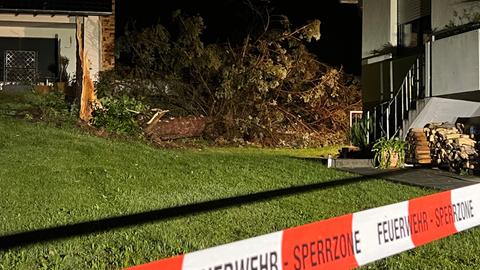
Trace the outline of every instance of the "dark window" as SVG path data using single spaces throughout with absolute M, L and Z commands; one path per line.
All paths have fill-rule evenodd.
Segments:
M 18 82 L 29 81 L 45 82 L 47 81 L 52 82 L 58 80 L 58 43 L 57 39 L 41 38 L 18 38 L 0 37 L 0 81 Z
M 399 48 L 405 50 L 409 50 L 422 49 L 425 43 L 428 42 L 431 32 L 431 16 L 425 16 L 415 20 L 399 25 L 398 34 L 399 40 Z

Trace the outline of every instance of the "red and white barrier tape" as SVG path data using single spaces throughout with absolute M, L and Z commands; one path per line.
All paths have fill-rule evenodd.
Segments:
M 480 224 L 480 184 L 439 193 L 402 202 L 304 225 L 269 234 L 166 259 L 129 268 L 131 270 L 268 270 L 351 269 L 407 250 L 476 226 Z

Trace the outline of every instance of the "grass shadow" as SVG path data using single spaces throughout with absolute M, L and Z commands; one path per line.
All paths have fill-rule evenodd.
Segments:
M 384 178 L 390 175 L 402 173 L 402 170 L 394 170 L 366 176 L 358 176 L 324 182 L 284 188 L 220 199 L 167 208 L 126 215 L 113 217 L 67 225 L 21 232 L 8 235 L 0 236 L 0 250 L 7 250 L 37 243 L 40 243 L 96 233 L 104 232 L 116 229 L 124 228 L 176 218 L 188 216 L 206 212 L 265 201 L 283 197 L 290 196 L 347 185 L 380 178 Z

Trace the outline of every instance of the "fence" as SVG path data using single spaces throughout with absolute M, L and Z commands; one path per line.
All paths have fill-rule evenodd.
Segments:
M 170 270 L 273 270 L 350 269 L 370 263 L 479 225 L 480 221 L 480 183 L 471 186 L 438 193 L 394 204 L 350 214 L 236 242 L 129 268 L 131 270 L 151 270 L 155 269 Z

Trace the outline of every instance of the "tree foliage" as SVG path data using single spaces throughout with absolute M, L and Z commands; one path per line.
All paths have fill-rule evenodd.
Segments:
M 219 43 L 205 44 L 200 37 L 205 28 L 203 19 L 199 16 L 186 17 L 177 12 L 173 19 L 174 26 L 168 29 L 161 24 L 136 32 L 128 32 L 121 42 L 121 48 L 130 58 L 131 65 L 122 72 L 117 72 L 117 77 L 105 76 L 96 87 L 106 95 L 127 94 L 147 99 L 151 106 L 168 109 L 178 115 L 207 115 L 212 121 L 207 133 L 215 139 L 248 141 L 269 145 L 304 146 L 318 144 L 338 143 L 345 140 L 348 129 L 348 112 L 360 106 L 359 82 L 339 69 L 330 67 L 318 61 L 316 57 L 306 49 L 305 43 L 320 40 L 320 21 L 315 20 L 296 30 L 291 30 L 286 17 L 276 28 L 269 24 L 265 31 L 255 36 L 246 36 L 242 44 Z

